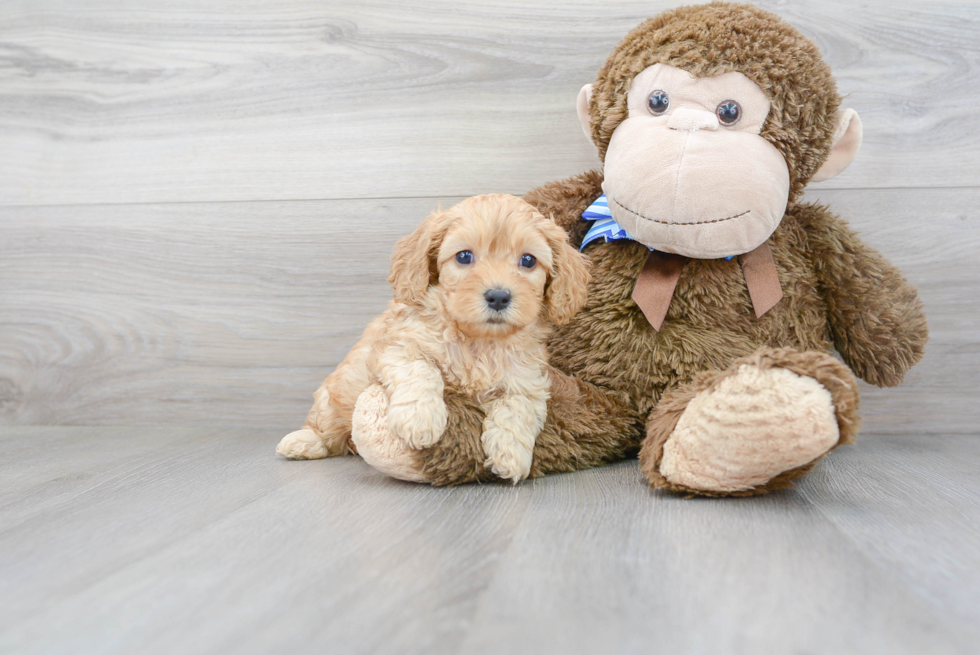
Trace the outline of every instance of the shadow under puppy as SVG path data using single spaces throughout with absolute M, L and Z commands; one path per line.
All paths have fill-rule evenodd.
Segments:
M 350 453 L 349 437 L 356 446 L 361 429 L 352 416 L 362 420 L 386 421 L 386 425 L 371 424 L 370 431 L 385 429 L 412 450 L 433 446 L 442 436 L 448 422 L 444 394 L 449 390 L 475 398 L 486 411 L 481 442 L 487 465 L 497 476 L 517 482 L 529 476 L 535 440 L 545 421 L 550 387 L 545 342 L 552 324 L 566 323 L 585 303 L 589 276 L 586 259 L 567 243 L 567 233 L 520 198 L 499 193 L 472 197 L 448 209 L 431 214 L 415 232 L 396 243 L 389 280 L 396 294 L 385 312 L 369 324 L 361 340 L 314 394 L 315 402 L 302 429 L 284 436 L 276 451 L 291 459 L 314 459 Z M 412 472 L 393 470 L 382 461 L 367 461 L 399 478 L 414 479 Z M 371 459 L 384 458 L 384 453 L 371 452 Z

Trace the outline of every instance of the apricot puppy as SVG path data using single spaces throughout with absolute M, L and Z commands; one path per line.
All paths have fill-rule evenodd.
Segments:
M 552 324 L 566 323 L 584 305 L 589 276 L 585 258 L 567 243 L 566 232 L 521 199 L 503 193 L 471 197 L 453 207 L 430 215 L 415 232 L 399 241 L 394 250 L 389 280 L 396 294 L 388 309 L 368 325 L 363 337 L 314 395 L 315 400 L 304 427 L 283 437 L 276 452 L 291 459 L 314 459 L 348 453 L 355 405 L 362 392 L 387 397 L 387 427 L 391 437 L 414 449 L 423 449 L 437 443 L 445 429 L 448 415 L 443 396 L 447 388 L 473 397 L 485 409 L 482 443 L 487 465 L 497 476 L 517 482 L 529 476 L 535 440 L 545 421 L 550 388 L 545 340 Z

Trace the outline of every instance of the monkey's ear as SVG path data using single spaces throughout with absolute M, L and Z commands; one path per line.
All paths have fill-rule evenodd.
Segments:
M 592 141 L 592 135 L 590 113 L 589 108 L 592 91 L 592 84 L 586 84 L 580 90 L 577 100 L 577 113 L 584 133 L 591 143 Z
M 438 276 L 438 268 L 435 260 L 442 241 L 455 217 L 447 210 L 440 210 L 427 217 L 415 231 L 397 242 L 392 253 L 389 281 L 394 291 L 394 297 L 397 302 L 408 304 L 419 303 L 430 285 L 436 283 Z
M 832 147 L 827 159 L 810 180 L 817 183 L 831 178 L 842 172 L 855 158 L 862 142 L 863 134 L 862 123 L 857 113 L 852 108 L 838 112 L 836 129 L 832 141 Z

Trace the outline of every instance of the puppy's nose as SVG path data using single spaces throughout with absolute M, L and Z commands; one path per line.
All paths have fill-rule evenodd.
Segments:
M 490 308 L 496 311 L 501 311 L 507 308 L 511 300 L 511 294 L 509 290 L 498 288 L 494 288 L 485 292 L 484 296 L 487 303 Z

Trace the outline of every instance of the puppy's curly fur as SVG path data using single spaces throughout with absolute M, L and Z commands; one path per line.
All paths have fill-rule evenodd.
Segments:
M 497 476 L 517 482 L 529 475 L 535 439 L 544 424 L 550 389 L 545 342 L 552 324 L 565 324 L 584 305 L 589 276 L 585 258 L 570 246 L 565 231 L 518 197 L 501 194 L 472 197 L 447 210 L 431 214 L 414 233 L 400 240 L 393 252 L 390 281 L 396 294 L 388 309 L 368 326 L 363 337 L 314 395 L 315 401 L 303 428 L 284 437 L 276 451 L 291 459 L 311 459 L 351 453 L 352 416 L 360 394 L 382 395 L 387 405 L 387 429 L 413 450 L 430 447 L 441 438 L 447 422 L 446 391 L 475 399 L 486 411 L 481 441 L 487 465 Z

